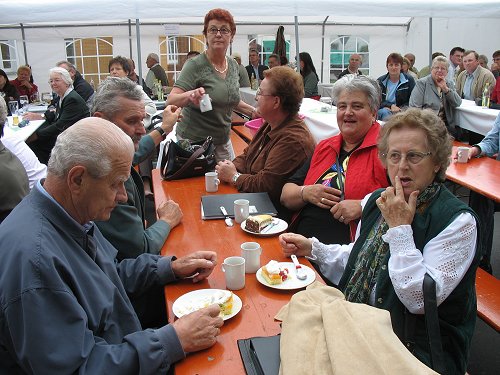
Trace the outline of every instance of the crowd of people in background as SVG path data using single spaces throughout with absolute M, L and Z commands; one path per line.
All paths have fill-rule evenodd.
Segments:
M 417 70 L 415 54 L 392 52 L 385 60 L 386 73 L 375 80 L 362 72 L 363 55 L 352 52 L 333 86 L 333 99 L 340 133 L 316 144 L 299 113 L 302 98 L 320 99 L 318 74 L 310 53 L 300 51 L 295 72 L 285 55 L 263 54 L 255 43 L 248 51 L 249 64 L 244 67 L 240 53 L 227 54 L 237 29 L 229 11 L 215 8 L 206 14 L 202 31 L 207 43 L 205 51 L 189 51 L 176 81 L 168 76 L 157 53 L 147 54 L 145 80 L 138 77 L 133 59 L 117 56 L 108 61 L 109 76 L 94 89 L 70 61 L 57 62 L 47 75 L 53 95 L 45 113 L 25 113 L 24 119 L 44 122 L 25 142 L 0 141 L 0 169 L 2 177 L 0 211 L 0 247 L 11 250 L 0 263 L 1 335 L 10 339 L 1 339 L 0 373 L 35 366 L 49 370 L 58 366 L 72 372 L 79 366 L 106 368 L 141 368 L 144 374 L 167 368 L 187 353 L 214 345 L 222 322 L 213 306 L 166 326 L 164 284 L 195 275 L 194 282 L 207 278 L 216 263 L 216 253 L 201 251 L 180 259 L 158 256 L 171 231 L 183 220 L 182 207 L 170 199 L 158 206 L 156 223 L 145 225 L 145 200 L 151 184 L 140 173 L 166 135 L 172 132 L 179 141 L 201 142 L 211 137 L 215 146 L 216 170 L 222 183 L 232 184 L 241 192 L 268 192 L 281 217 L 290 223 L 290 232 L 279 237 L 284 253 L 309 257 L 328 284 L 340 288 L 349 301 L 376 305 L 391 312 L 395 332 L 404 330 L 404 311 L 418 315 L 415 356 L 429 365 L 428 347 L 421 333 L 425 331 L 421 286 L 425 273 L 432 269 L 438 285 L 438 305 L 442 306 L 441 332 L 450 338 L 444 345 L 447 368 L 464 373 L 476 312 L 466 300 L 473 297 L 475 267 L 479 265 L 490 272 L 494 212 L 500 209 L 499 204 L 473 192 L 469 207 L 452 195 L 443 184 L 450 157 L 452 139 L 468 141 L 472 147 L 470 157 L 499 154 L 500 115 L 485 139 L 475 139 L 455 123 L 455 112 L 464 99 L 480 103 L 486 87 L 490 87 L 491 106 L 500 108 L 500 50 L 493 53 L 490 67 L 487 56 L 457 46 L 446 55 L 434 51 L 430 65 Z M 13 80 L 0 68 L 0 137 L 10 110 L 6 103 L 26 97 L 30 103 L 41 99 L 29 65 L 22 65 Z M 235 155 L 230 136 L 233 110 L 251 119 L 263 118 L 261 127 L 242 155 Z M 19 316 L 35 314 L 35 309 L 44 309 L 68 337 L 57 344 L 58 362 L 43 343 L 50 336 L 48 324 L 38 324 L 36 333 L 16 322 Z M 158 127 L 148 129 L 157 108 L 152 99 L 159 99 L 168 94 Z M 239 88 L 255 88 L 256 106 L 241 101 Z M 25 237 L 19 226 L 26 224 L 38 231 Z M 200 104 L 209 94 L 212 110 L 203 111 Z M 36 291 L 26 297 L 25 288 L 37 284 Z M 39 335 L 26 346 L 21 338 Z M 89 291 L 93 294 L 89 303 L 84 295 Z M 445 246 L 455 250 L 441 254 Z M 485 230 L 480 237 L 478 224 Z M 85 274 L 100 274 L 95 279 Z

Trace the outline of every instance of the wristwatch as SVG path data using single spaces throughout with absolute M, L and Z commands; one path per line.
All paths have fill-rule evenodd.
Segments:
M 236 182 L 239 177 L 241 174 L 237 172 L 233 175 L 232 180 L 233 185 L 236 185 Z
M 164 137 L 166 132 L 165 131 L 164 129 L 159 126 L 160 127 L 155 128 L 159 133 L 162 137 Z

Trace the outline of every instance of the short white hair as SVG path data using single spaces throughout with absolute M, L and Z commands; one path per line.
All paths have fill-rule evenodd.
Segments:
M 108 175 L 112 170 L 113 159 L 119 154 L 123 155 L 123 152 L 129 152 L 131 161 L 135 150 L 133 142 L 130 137 L 114 124 L 109 121 L 96 117 L 89 117 L 79 121 L 67 129 L 59 135 L 53 148 L 48 163 L 48 173 L 61 178 L 65 177 L 72 168 L 78 165 L 85 166 L 91 176 L 95 178 L 99 178 Z
M 65 83 L 72 86 L 73 82 L 69 73 L 66 69 L 59 67 L 54 67 L 49 70 L 49 76 L 54 73 L 56 73 L 60 74 L 62 78 Z
M 150 58 L 156 61 L 157 62 L 159 62 L 160 61 L 159 56 L 155 53 L 152 53 L 148 54 L 147 58 Z

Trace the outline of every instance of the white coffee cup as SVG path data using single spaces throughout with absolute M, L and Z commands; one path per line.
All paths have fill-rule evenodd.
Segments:
M 218 191 L 218 187 L 220 183 L 217 172 L 206 172 L 205 175 L 205 183 L 206 191 L 209 192 L 216 192 Z
M 255 242 L 246 242 L 241 245 L 242 256 L 245 260 L 245 273 L 256 273 L 260 267 L 260 256 L 262 252 L 262 249 L 259 243 Z
M 233 256 L 225 259 L 222 265 L 222 270 L 225 274 L 226 285 L 227 289 L 232 290 L 239 290 L 245 287 L 245 258 L 237 256 Z
M 204 94 L 201 99 L 200 102 L 200 111 L 202 112 L 206 112 L 212 110 L 212 106 L 209 94 Z
M 457 148 L 457 162 L 460 163 L 467 163 L 469 159 L 469 155 L 470 149 L 469 147 L 463 147 L 463 146 Z
M 234 201 L 234 214 L 235 220 L 237 223 L 241 223 L 246 220 L 249 215 L 249 201 L 245 199 L 239 199 Z

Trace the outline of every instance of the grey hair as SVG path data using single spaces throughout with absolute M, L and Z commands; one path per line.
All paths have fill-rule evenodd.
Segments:
M 84 166 L 92 177 L 99 178 L 106 176 L 112 171 L 113 165 L 113 160 L 122 152 L 129 152 L 132 160 L 134 150 L 134 146 L 131 138 L 127 135 L 118 127 L 112 123 L 101 118 L 93 117 L 89 117 L 79 121 L 67 129 L 59 135 L 53 148 L 48 163 L 48 173 L 61 178 L 65 177 L 72 168 L 78 165 Z
M 7 106 L 5 101 L 3 97 L 1 95 L 0 98 L 0 137 L 4 136 L 3 135 L 3 131 L 4 125 L 7 119 Z
M 333 85 L 332 101 L 336 104 L 339 97 L 343 91 L 351 92 L 360 91 L 367 95 L 370 108 L 373 112 L 379 109 L 381 98 L 381 90 L 378 82 L 371 78 L 364 75 L 358 75 L 348 74 L 343 77 Z
M 103 113 L 108 118 L 114 118 L 115 115 L 123 109 L 121 104 L 117 99 L 120 97 L 136 101 L 143 101 L 143 95 L 141 87 L 127 77 L 108 77 L 99 85 L 95 94 L 91 111 L 92 115 L 97 112 Z
M 447 58 L 443 56 L 436 56 L 432 61 L 432 63 L 431 68 L 432 68 L 439 63 L 442 63 L 446 65 L 447 70 L 448 70 L 449 62 Z
M 149 53 L 147 57 L 148 58 L 150 58 L 156 61 L 157 62 L 161 61 L 160 60 L 158 54 L 154 53 Z
M 66 69 L 59 67 L 54 67 L 49 70 L 49 75 L 53 73 L 57 73 L 60 74 L 64 82 L 69 85 L 72 86 L 73 82 L 69 73 Z
M 395 129 L 420 129 L 426 134 L 426 140 L 432 159 L 435 163 L 441 166 L 435 177 L 436 181 L 444 181 L 446 178 L 446 171 L 449 164 L 452 150 L 452 138 L 447 129 L 444 123 L 439 116 L 429 109 L 409 108 L 408 110 L 399 113 L 392 116 L 381 129 L 378 140 L 378 147 L 379 157 L 383 165 L 387 165 L 386 155 L 389 149 L 388 139 L 391 132 Z
M 66 60 L 61 60 L 63 61 L 59 61 L 56 65 L 56 67 L 60 67 L 64 64 L 68 66 L 69 69 L 75 71 L 76 73 L 76 68 L 73 64 Z

